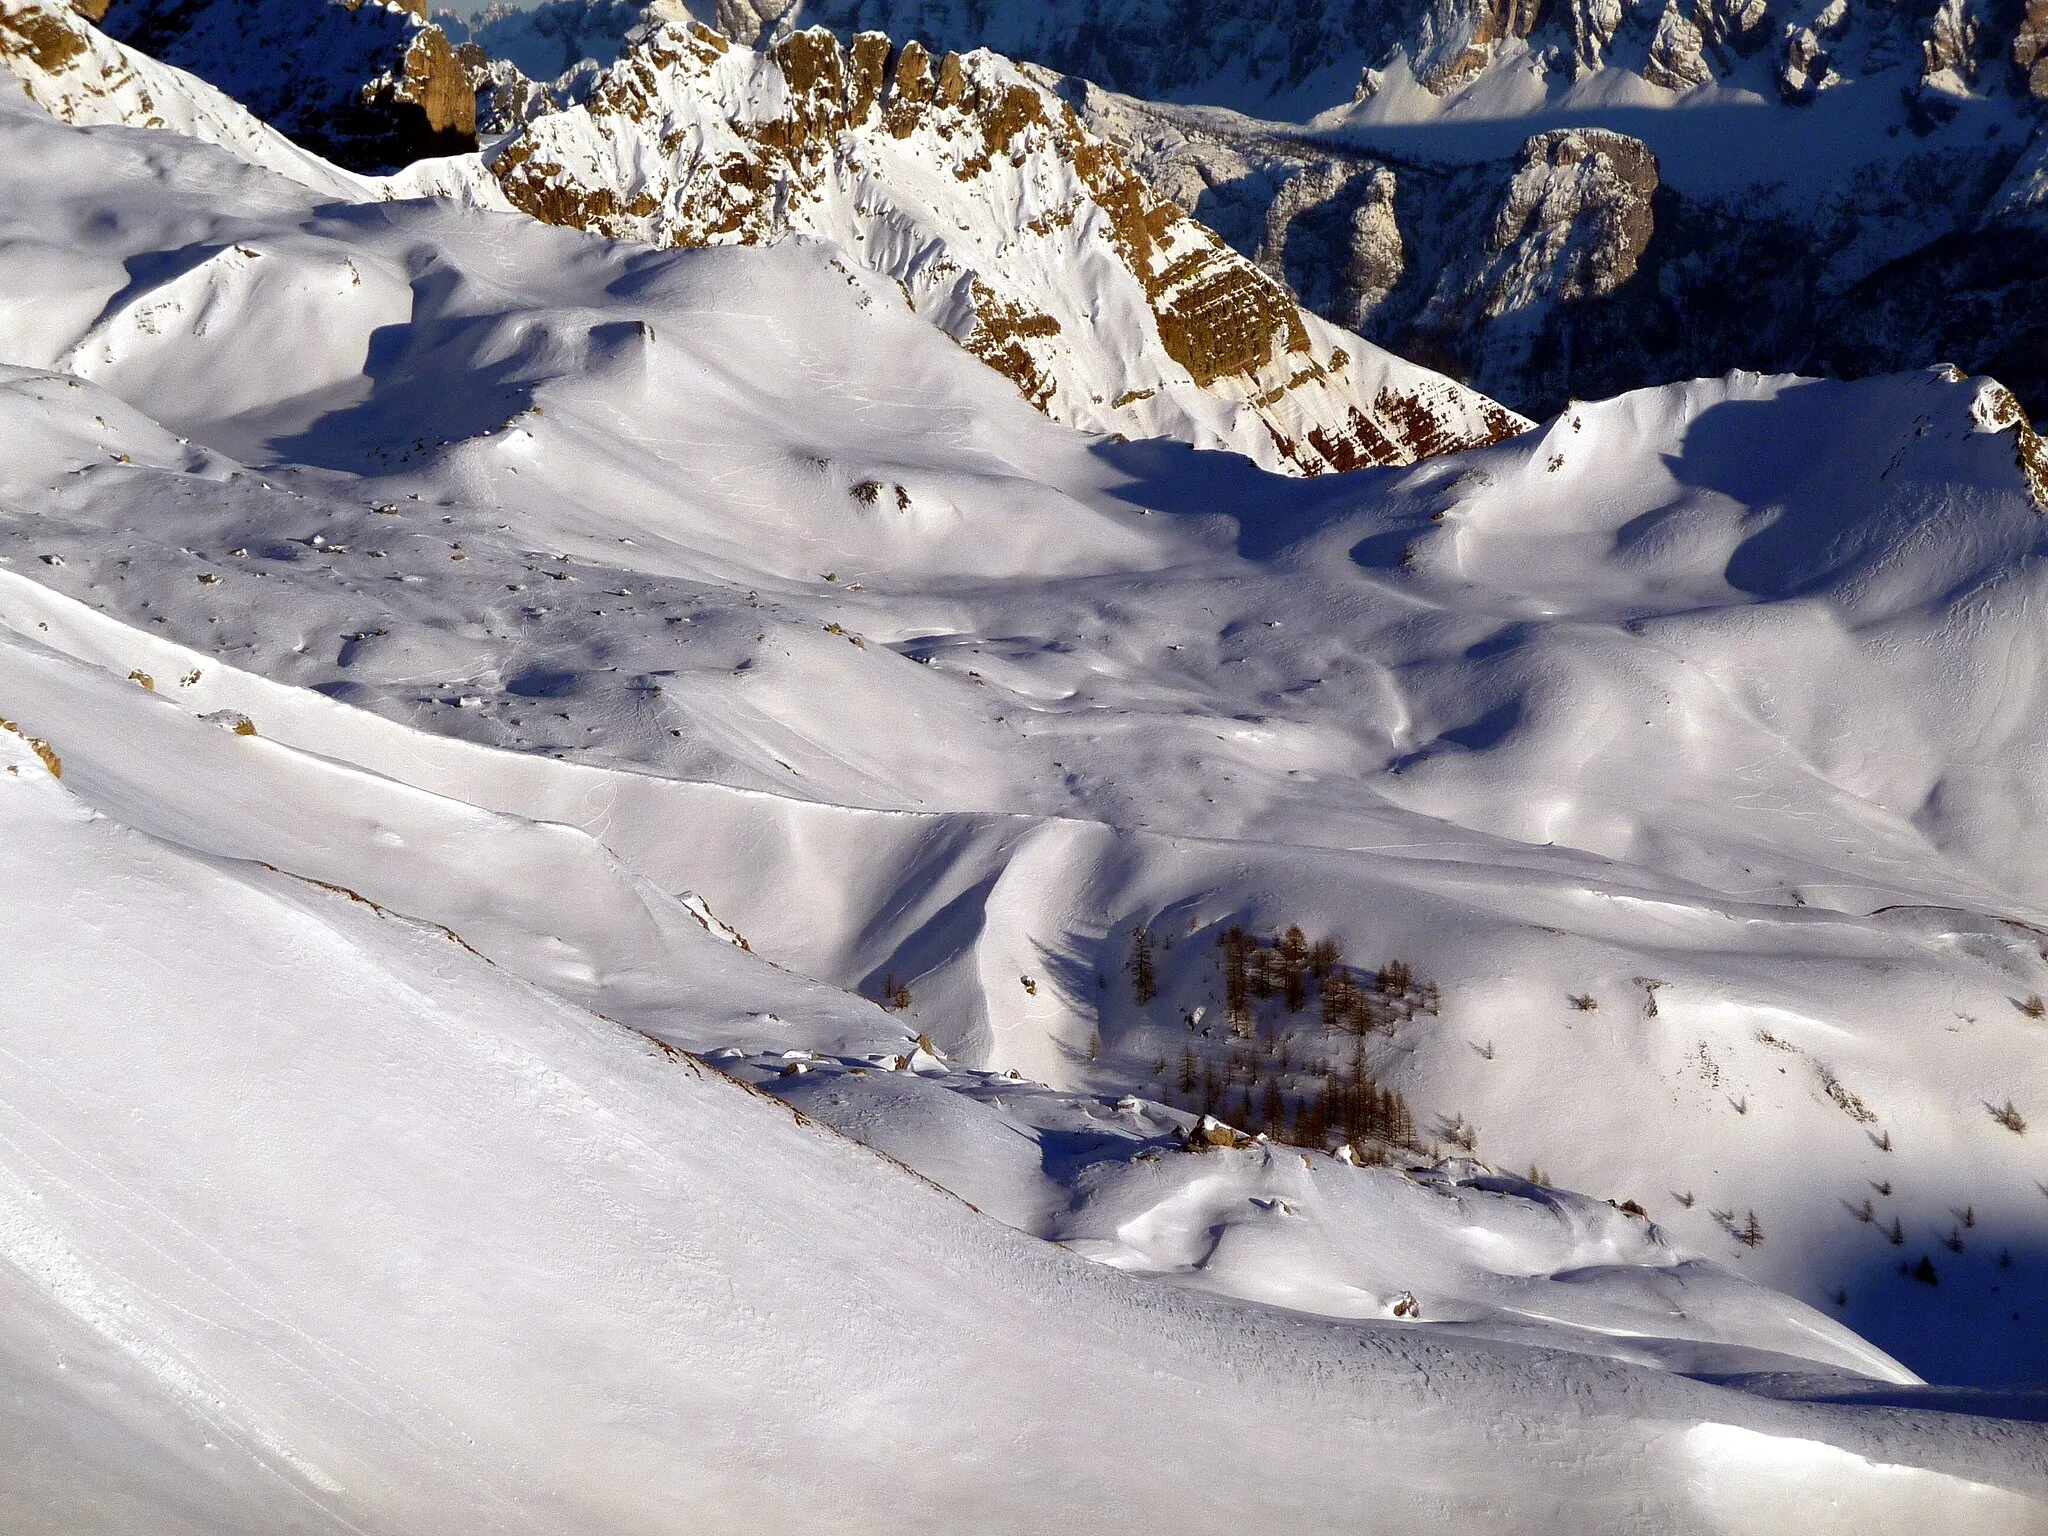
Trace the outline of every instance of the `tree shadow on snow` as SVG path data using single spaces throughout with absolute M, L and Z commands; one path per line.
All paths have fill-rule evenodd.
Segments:
M 2048 1201 L 2040 1224 L 2024 1224 L 1979 1214 L 1966 1228 L 1966 1205 L 1939 1218 L 1901 1219 L 1902 1243 L 1893 1244 L 1886 1199 L 1876 1198 L 1877 1218 L 1866 1224 L 1847 1214 L 1871 1191 L 1859 1186 L 1844 1202 L 1843 1231 L 1816 1249 L 1835 1248 L 1838 1292 L 1810 1301 L 1927 1380 L 1928 1388 L 1865 1387 L 1833 1380 L 1803 1387 L 1798 1395 L 1829 1401 L 1883 1403 L 2048 1422 Z

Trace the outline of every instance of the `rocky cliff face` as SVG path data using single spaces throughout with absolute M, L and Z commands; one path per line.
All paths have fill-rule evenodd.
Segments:
M 110 0 L 99 23 L 111 37 L 214 85 L 290 138 L 342 166 L 366 172 L 391 169 L 421 158 L 466 152 L 476 146 L 475 91 L 468 71 L 441 29 L 424 21 L 424 11 L 376 0 Z
M 1070 79 L 1050 81 L 1091 126 L 1121 147 L 1145 176 L 1318 310 L 1388 348 L 1451 373 L 1531 416 L 1642 385 L 1741 369 L 1863 374 L 1950 362 L 2005 379 L 2034 412 L 2048 407 L 2048 132 L 2029 128 L 2029 108 L 1981 100 L 1957 130 L 1916 138 L 1897 95 L 1896 137 L 1873 130 L 1884 150 L 1795 198 L 1745 187 L 1675 185 L 1642 141 L 1598 128 L 1533 134 L 1509 157 L 1448 164 L 1365 149 L 1341 131 L 1309 131 L 1136 101 Z M 1777 107 L 1791 158 L 1800 109 Z M 1768 158 L 1754 169 L 1759 183 L 1785 172 Z
M 2030 0 L 2015 32 L 2013 46 L 2013 59 L 2015 66 L 2024 76 L 2029 95 L 2037 100 L 2048 101 L 2048 0 Z
M 497 154 L 491 168 L 512 204 L 545 221 L 668 246 L 755 243 L 801 234 L 832 241 L 850 263 L 896 280 L 915 309 L 998 370 L 1053 418 L 1094 430 L 1169 437 L 1242 452 L 1271 467 L 1301 473 L 1400 462 L 1510 434 L 1524 423 L 1483 397 L 1395 358 L 1301 310 L 1282 284 L 1151 190 L 1065 103 L 994 54 L 942 55 L 866 33 L 845 47 L 823 29 L 792 34 L 761 53 L 697 25 L 657 24 L 599 79 L 584 106 L 540 118 Z
M 717 26 L 745 43 L 772 42 L 798 26 L 825 25 L 844 37 L 869 30 L 925 39 L 935 48 L 965 51 L 979 46 L 1095 80 L 1113 89 L 1147 97 L 1264 104 L 1277 92 L 1309 90 L 1334 100 L 1348 96 L 1363 62 L 1384 52 L 1399 37 L 1400 17 L 1395 6 L 1358 5 L 1352 0 L 1186 0 L 1168 7 L 1137 0 L 1046 0 L 1028 5 L 949 0 L 715 0 Z M 1448 13 L 1435 33 L 1449 52 L 1463 22 Z M 1449 13 L 1461 0 L 1437 0 Z

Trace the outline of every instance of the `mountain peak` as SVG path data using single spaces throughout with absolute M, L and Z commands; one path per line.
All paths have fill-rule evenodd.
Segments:
M 1282 285 L 1151 189 L 1064 101 L 1005 58 L 985 50 L 943 54 L 867 32 L 844 44 L 825 29 L 797 31 L 759 52 L 699 24 L 655 23 L 597 82 L 584 105 L 538 119 L 499 152 L 491 167 L 511 203 L 541 220 L 668 247 L 759 243 L 798 234 L 831 241 L 849 261 L 900 282 L 913 308 L 1016 383 L 1027 399 L 1056 419 L 1096 431 L 1176 436 L 1298 474 L 1399 462 L 1511 436 L 1522 419 L 1441 375 L 1405 363 L 1305 312 Z

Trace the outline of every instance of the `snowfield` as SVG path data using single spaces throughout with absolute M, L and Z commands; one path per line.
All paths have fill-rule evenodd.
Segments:
M 476 206 L 474 166 L 324 181 L 229 112 L 82 127 L 0 97 L 0 997 L 0 1525 L 28 1531 L 1286 1531 L 2031 1532 L 2048 1527 L 2048 1052 L 2041 582 L 2048 456 L 2000 386 L 1941 370 L 1845 384 L 1739 374 L 1584 404 L 1508 442 L 1399 469 L 1289 480 L 1232 455 L 1066 429 L 825 242 L 659 253 Z

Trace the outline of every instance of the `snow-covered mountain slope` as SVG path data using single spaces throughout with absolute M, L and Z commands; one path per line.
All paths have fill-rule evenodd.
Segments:
M 1816 1531 L 2029 1531 L 2048 1497 L 2048 1446 L 2026 1400 L 1935 1394 L 1848 1330 L 1632 1213 L 1456 1161 L 1402 1172 L 1237 1138 L 1159 1102 L 1111 1096 L 1149 1022 L 1102 1009 L 1101 1083 L 1057 1090 L 948 1062 L 912 1031 L 972 1032 L 974 971 L 994 994 L 1077 873 L 1202 887 L 1228 905 L 1313 849 L 1242 842 L 1126 833 L 1087 814 L 933 813 L 832 803 L 858 764 L 805 750 L 770 794 L 672 773 L 683 758 L 780 748 L 835 706 L 909 708 L 976 797 L 1005 798 L 976 690 L 819 617 L 870 584 L 809 576 L 804 557 L 894 555 L 892 605 L 1056 604 L 1062 587 L 1143 608 L 1149 583 L 1208 598 L 1266 579 L 1214 523 L 1131 502 L 1144 453 L 1080 440 L 813 246 L 653 254 L 431 201 L 342 206 L 199 141 L 122 128 L 74 129 L 0 102 L 4 271 L 10 368 L 0 382 L 0 926 L 9 936 L 0 1109 L 0 1354 L 10 1369 L 0 1508 L 23 1531 L 464 1530 L 729 1531 L 1036 1529 L 1056 1521 L 1160 1533 L 1367 1522 L 1365 1529 L 1766 1531 L 1791 1507 Z M 1268 494 L 1280 519 L 1331 492 L 1168 448 L 1152 492 Z M 951 940 L 967 964 L 917 970 L 909 1019 L 830 985 L 865 952 L 907 960 Z M 1014 1009 L 982 1053 L 1059 1064 L 1053 1011 Z M 513 751 L 455 738 L 515 698 L 564 740 Z M 603 668 L 738 646 L 737 666 L 640 674 L 616 711 Z M 462 675 L 509 640 L 507 688 L 419 700 L 424 675 Z M 905 489 L 882 529 L 840 468 L 863 454 Z M 1476 835 L 1469 852 L 1497 901 L 1522 850 Z M 761 661 L 755 704 L 693 691 Z M 672 684 L 695 741 L 647 728 Z M 1187 945 L 1158 969 L 1176 999 L 1198 974 Z M 996 874 L 977 911 L 948 886 Z
M 17 78 L 28 97 L 54 116 L 79 125 L 113 124 L 162 129 L 228 148 L 241 159 L 333 196 L 356 200 L 364 196 L 364 181 L 297 145 L 222 92 L 191 75 L 165 65 L 106 36 L 69 5 L 55 0 L 6 0 L 0 7 L 0 63 Z
M 476 100 L 471 77 L 440 28 L 424 21 L 424 0 L 415 7 L 396 0 L 91 0 L 78 8 L 96 19 L 109 35 L 160 61 L 205 79 L 290 138 L 340 165 L 369 173 L 394 170 L 425 156 L 458 154 L 476 147 Z
M 1341 1317 L 1427 1315 L 1448 1329 L 1692 1369 L 1831 1368 L 1909 1383 L 1910 1374 L 1824 1317 L 1681 1251 L 1647 1221 L 1599 1202 L 1455 1167 L 1420 1176 L 1354 1168 L 1272 1147 L 1189 1153 L 1172 1139 L 1192 1118 L 1155 1105 L 1109 1103 L 952 1068 L 877 1006 L 754 960 L 697 898 L 674 899 L 632 876 L 592 837 L 557 823 L 530 821 L 234 729 L 254 717 L 288 733 L 309 713 L 346 732 L 348 711 L 258 682 L 64 604 L 9 578 L 8 625 L 31 645 L 0 659 L 8 706 L 65 744 L 50 750 L 65 782 L 105 814 L 207 854 L 277 870 L 425 922 L 516 977 L 664 1041 L 759 1060 L 725 1065 L 937 1178 L 985 1212 L 1122 1268 L 1172 1277 L 1192 1271 L 1205 1287 Z M 496 774 L 492 754 L 390 731 L 446 791 L 449 776 Z M 107 653 L 142 645 L 165 683 L 145 689 L 103 665 Z M 1227 1264 L 1201 1238 L 1215 1222 L 1251 1224 L 1230 1243 Z M 97 664 L 86 670 L 49 652 L 51 639 Z M 258 713 L 207 708 L 226 691 Z M 1261 1216 L 1305 1216 L 1299 1228 Z M 1443 1230 L 1454 1211 L 1462 1242 Z
M 19 82 L 27 98 L 53 116 L 81 127 L 112 126 L 160 130 L 219 146 L 250 167 L 272 174 L 323 197 L 349 203 L 422 197 L 450 197 L 472 206 L 508 208 L 476 156 L 421 160 L 387 176 L 351 172 L 302 147 L 204 79 L 160 62 L 103 34 L 66 0 L 5 0 L 0 5 L 0 65 Z
M 1281 286 L 1146 188 L 1064 105 L 992 54 L 934 56 L 867 35 L 845 51 L 824 31 L 797 33 L 766 54 L 736 47 L 700 25 L 658 24 L 598 82 L 585 106 L 539 118 L 490 162 L 511 203 L 542 220 L 670 247 L 765 242 L 796 233 L 830 241 L 846 261 L 901 283 L 915 309 L 1002 373 L 1053 419 L 1097 431 L 1179 438 L 1298 473 L 1395 463 L 1501 438 L 1524 424 L 1486 399 L 1336 330 L 1299 309 Z
M 1290 1189 L 1284 1153 L 1185 1199 L 1125 1236 L 1151 1150 L 1202 1109 L 1272 1130 L 1412 1162 L 1435 1144 L 1646 1208 L 1669 1246 L 1796 1294 L 1936 1380 L 2032 1380 L 2048 1277 L 2031 1123 L 2048 1100 L 2031 1000 L 2048 989 L 2034 774 L 2045 713 L 2025 667 L 2041 514 L 2021 460 L 2039 448 L 1988 385 L 1926 374 L 1851 386 L 1743 377 L 1588 406 L 1524 439 L 1413 469 L 1298 483 L 1169 444 L 1110 444 L 1062 430 L 902 305 L 893 287 L 814 243 L 663 253 L 426 201 L 340 208 L 206 146 L 160 133 L 61 127 L 22 103 L 2 108 L 7 342 L 0 567 L 52 590 L 11 582 L 21 632 L 112 672 L 122 697 L 254 722 L 153 806 L 130 788 L 109 810 L 217 857 L 271 862 L 455 930 L 527 982 L 755 1073 L 848 1106 L 813 1105 L 967 1198 L 1115 1262 L 1270 1302 L 1299 1276 L 1301 1309 L 1350 1316 L 1414 1290 L 1424 1322 L 1504 1316 L 1514 1297 L 1446 1258 L 1420 1287 L 1333 1241 L 1302 1259 L 1292 1231 L 1244 1232 L 1206 1255 L 1176 1236 L 1291 1204 L 1341 1239 L 1347 1203 Z M 244 779 L 226 817 L 203 798 L 253 739 L 467 805 L 476 870 L 577 869 L 591 896 L 496 897 L 402 858 L 420 823 L 381 810 L 347 851 Z M 1052 1119 L 1167 1100 L 1099 1173 L 1055 1123 L 1013 1175 L 1031 1115 L 982 1074 L 1014 1069 L 1072 1096 Z M 1340 965 L 1231 1014 L 1225 940 L 1294 926 L 1342 945 Z M 921 1033 L 953 1057 L 958 1093 L 891 1141 L 853 1086 Z M 54 686 L 1 708 L 89 779 L 120 747 L 104 705 Z M 705 910 L 793 975 L 727 1009 L 694 985 Z M 1544 1274 L 1613 1237 L 1560 1197 Z M 1096 1202 L 1059 1227 L 1039 1179 Z M 1127 972 L 1141 926 L 1155 948 L 1149 998 Z M 908 1005 L 836 1013 L 830 987 Z
M 1022 1235 L 679 1053 L 563 1002 L 430 923 L 207 846 L 251 834 L 245 785 L 336 831 L 327 848 L 406 849 L 412 877 L 469 865 L 476 811 L 198 719 L 171 688 L 157 694 L 42 646 L 8 577 L 0 688 L 99 722 L 73 761 L 0 729 L 0 906 L 10 938 L 0 1204 L 0 1345 L 11 1368 L 0 1504 L 18 1531 L 590 1531 L 731 1531 L 1035 1529 L 1055 1520 L 1159 1533 L 1368 1520 L 1364 1529 L 1769 1531 L 1783 1507 L 1808 1507 L 1812 1530 L 2023 1532 L 2037 1527 L 2048 1479 L 2039 1427 L 1897 1406 L 1845 1377 L 1806 1386 L 1837 1401 L 1789 1401 L 1406 1321 L 1313 1322 L 1138 1282 Z M 1440 1179 L 1413 1186 L 1325 1161 L 1284 1178 L 1290 1199 L 1420 1237 L 1425 1252 L 1531 1259 L 1589 1221 L 1586 1206 Z M 1546 1302 L 1537 1275 L 1500 1276 L 1525 1308 L 1576 1314 L 1629 1263 L 1627 1222 L 1620 1243 L 1591 1241 L 1608 1268 L 1563 1276 Z M 1154 1166 L 1196 1198 L 1224 1199 L 1217 1179 L 1267 1186 L 1239 1154 L 1168 1152 Z M 780 983 L 754 961 L 704 981 L 693 1002 L 705 1020 Z M 567 902 L 588 891 L 573 863 L 562 883 L 495 870 L 494 892 Z M 1715 1292 L 1664 1267 L 1643 1272 L 1643 1315 Z M 1719 1301 L 1753 1335 L 1770 1300 L 1723 1285 Z M 387 808 L 412 799 L 402 837 Z

